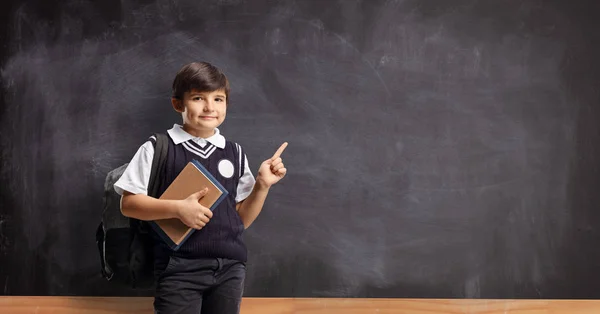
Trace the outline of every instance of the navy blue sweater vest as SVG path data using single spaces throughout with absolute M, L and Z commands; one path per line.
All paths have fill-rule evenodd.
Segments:
M 242 221 L 235 208 L 238 183 L 244 168 L 244 155 L 238 151 L 238 147 L 235 143 L 227 141 L 223 150 L 208 142 L 204 148 L 190 140 L 176 145 L 169 136 L 169 148 L 162 182 L 160 182 L 159 195 L 163 193 L 166 189 L 189 162 L 194 159 L 201 163 L 229 192 L 228 196 L 214 209 L 212 218 L 202 229 L 196 230 L 175 253 L 154 233 L 156 258 L 163 261 L 171 255 L 189 258 L 225 258 L 247 262 L 247 249 L 242 239 L 244 228 Z M 234 171 L 231 177 L 225 177 L 219 172 L 218 165 L 224 158 L 233 164 Z

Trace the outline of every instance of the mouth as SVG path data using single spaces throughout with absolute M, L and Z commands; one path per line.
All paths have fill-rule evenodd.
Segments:
M 210 116 L 200 116 L 200 119 L 207 120 L 216 119 L 216 117 Z

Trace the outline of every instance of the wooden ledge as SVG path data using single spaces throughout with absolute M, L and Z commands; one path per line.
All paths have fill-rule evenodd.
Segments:
M 241 314 L 356 314 L 360 313 L 395 314 L 409 313 L 422 314 L 447 313 L 524 314 L 553 314 L 558 313 L 581 314 L 595 314 L 600 313 L 600 301 L 592 300 L 498 300 L 476 299 L 361 299 L 329 298 L 243 298 Z M 72 314 L 89 313 L 93 314 L 134 313 L 152 313 L 152 298 L 118 297 L 47 297 L 5 296 L 0 298 L 0 313 L 25 314 L 40 314 L 51 313 Z

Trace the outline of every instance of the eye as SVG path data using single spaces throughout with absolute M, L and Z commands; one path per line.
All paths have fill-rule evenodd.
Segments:
M 221 98 L 220 98 L 216 98 L 215 100 L 219 102 L 221 102 L 225 100 Z
M 196 96 L 192 98 L 192 100 L 197 101 L 201 100 L 203 98 L 199 96 Z

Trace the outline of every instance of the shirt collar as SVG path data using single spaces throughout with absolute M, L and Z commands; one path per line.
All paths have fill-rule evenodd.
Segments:
M 214 145 L 219 148 L 223 149 L 225 146 L 225 138 L 220 133 L 219 129 L 215 127 L 215 134 L 207 138 L 196 137 L 188 133 L 178 124 L 174 124 L 172 128 L 167 131 L 167 132 L 173 141 L 176 145 L 186 141 L 191 140 L 203 146 L 208 142 Z

